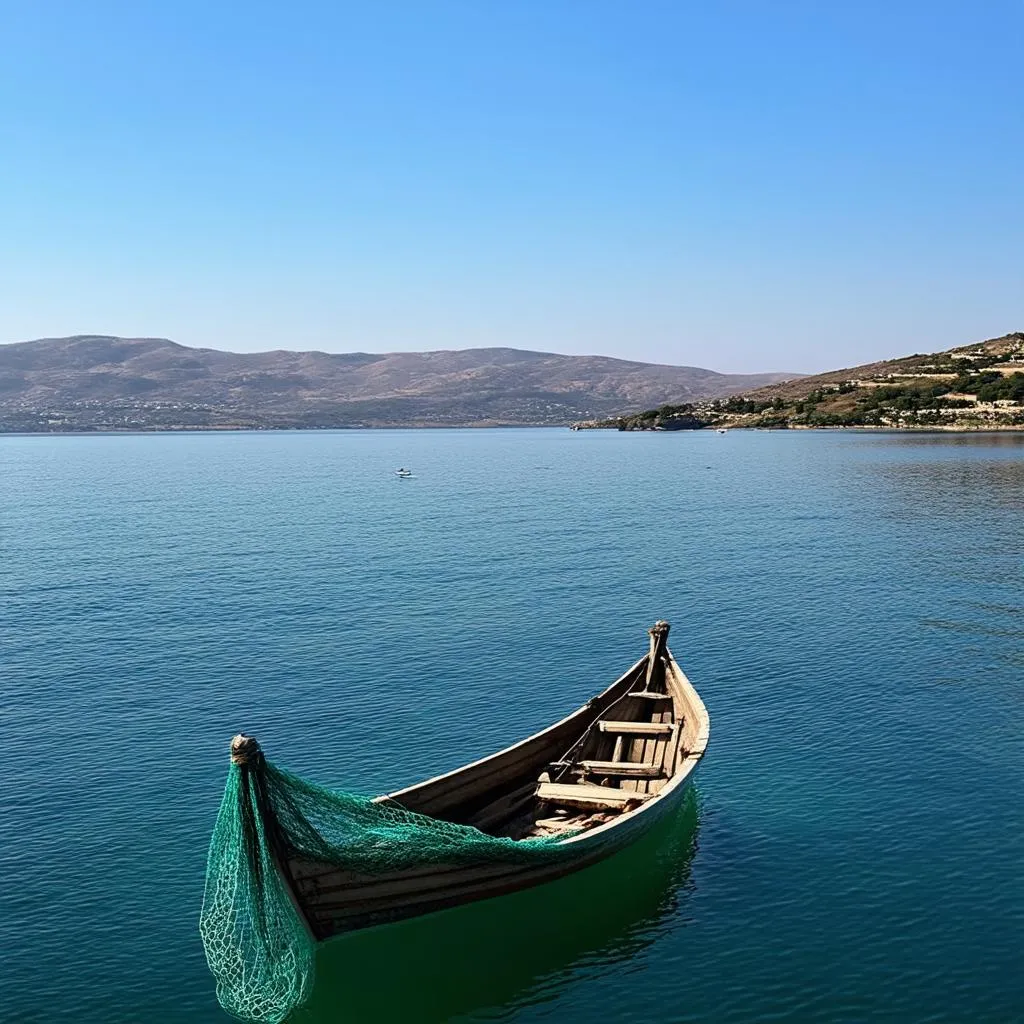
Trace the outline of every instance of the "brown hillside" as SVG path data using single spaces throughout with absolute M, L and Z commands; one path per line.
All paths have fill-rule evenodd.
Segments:
M 1015 332 L 1000 337 L 932 354 L 917 354 L 891 360 L 886 360 L 770 384 L 745 393 L 744 397 L 754 400 L 769 400 L 780 397 L 787 401 L 797 401 L 822 388 L 858 381 L 880 382 L 889 379 L 903 379 L 911 377 L 934 380 L 934 375 L 920 373 L 921 369 L 935 366 L 936 360 L 951 361 L 984 354 L 1001 356 L 1024 345 L 1024 333 Z M 1015 365 L 1007 365 L 1006 372 L 1011 372 Z
M 700 368 L 651 364 L 596 356 L 572 356 L 502 348 L 383 354 L 276 351 L 244 354 L 186 347 L 164 339 L 129 339 L 106 336 L 76 336 L 0 346 L 0 430 L 233 426 L 278 427 L 374 425 L 557 424 L 584 417 L 612 415 L 641 405 L 706 400 L 745 391 L 792 375 L 780 374 L 729 375 Z

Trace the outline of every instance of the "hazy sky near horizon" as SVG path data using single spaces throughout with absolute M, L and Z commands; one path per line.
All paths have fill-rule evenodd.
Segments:
M 249 351 L 276 348 L 380 351 L 501 345 L 706 366 L 723 371 L 817 371 L 892 355 L 944 348 L 1024 328 L 1024 6 L 1023 2 L 729 2 L 707 5 L 649 0 L 448 0 L 263 3 L 0 0 L 0 342 L 81 333 L 164 336 L 185 344 Z

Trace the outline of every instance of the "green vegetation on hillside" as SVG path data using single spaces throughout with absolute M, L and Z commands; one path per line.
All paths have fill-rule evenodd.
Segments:
M 975 394 L 979 402 L 1013 401 L 1019 403 L 1024 402 L 1024 373 L 1017 372 L 1007 376 L 999 374 L 980 374 L 972 378 L 966 386 L 959 379 L 957 390 L 969 391 Z
M 614 426 L 621 430 L 672 430 L 711 427 L 798 428 L 839 427 L 1024 427 L 1024 334 L 1017 333 L 977 345 L 933 354 L 922 354 L 766 387 L 757 391 L 701 403 L 671 404 L 591 425 Z
M 997 372 L 967 373 L 949 381 L 932 383 L 913 381 L 897 384 L 846 384 L 818 389 L 790 405 L 772 405 L 773 416 L 760 415 L 761 422 L 749 425 L 766 426 L 777 425 L 780 408 L 789 426 L 930 426 L 941 425 L 961 417 L 970 409 L 977 413 L 993 411 L 983 408 L 1001 401 L 1023 405 L 1019 411 L 1007 410 L 1006 418 L 1013 424 L 1024 424 L 1024 372 L 1005 376 Z
M 604 421 L 602 425 L 615 426 L 621 430 L 669 430 L 700 429 L 710 424 L 706 418 L 697 414 L 695 405 L 691 403 L 673 405 L 664 405 L 655 409 L 646 410 L 629 417 L 623 417 L 610 421 Z

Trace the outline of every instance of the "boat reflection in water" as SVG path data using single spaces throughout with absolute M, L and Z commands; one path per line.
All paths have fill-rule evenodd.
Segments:
M 345 1021 L 401 1021 L 434 1024 L 476 1011 L 506 1009 L 548 1000 L 578 975 L 628 960 L 657 939 L 666 920 L 675 919 L 679 902 L 684 899 L 697 840 L 698 799 L 691 786 L 678 812 L 621 852 L 587 869 L 534 888 L 395 924 L 343 935 L 317 948 L 317 981 L 309 1003 L 289 1019 L 296 1024 L 322 1024 Z

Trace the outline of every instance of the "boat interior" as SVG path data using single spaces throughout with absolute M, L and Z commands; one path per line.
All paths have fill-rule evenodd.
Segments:
M 643 670 L 624 694 L 589 727 L 565 757 L 553 762 L 539 775 L 533 797 L 520 814 L 502 823 L 502 833 L 516 839 L 560 834 L 593 828 L 637 807 L 660 790 L 672 775 L 677 749 L 678 722 L 673 697 L 664 687 L 664 671 L 654 680 Z

